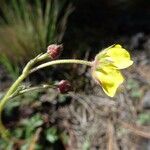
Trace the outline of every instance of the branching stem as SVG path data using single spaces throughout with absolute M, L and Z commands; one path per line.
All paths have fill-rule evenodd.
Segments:
M 55 88 L 55 86 L 53 85 L 41 85 L 43 86 L 38 86 L 32 87 L 25 89 L 22 90 L 17 92 L 18 93 L 15 93 L 11 95 L 10 95 L 9 99 L 11 99 L 24 94 L 30 92 L 35 91 L 44 90 L 50 88 Z
M 14 82 L 5 95 L 0 101 L 0 133 L 3 138 L 7 140 L 8 140 L 9 134 L 8 130 L 7 130 L 3 124 L 2 119 L 2 112 L 8 100 L 20 94 L 21 94 L 35 90 L 42 88 L 43 89 L 44 87 L 36 87 L 31 88 L 20 91 L 16 92 L 19 86 L 24 79 L 30 74 L 40 69 L 50 66 L 58 64 L 79 64 L 86 65 L 91 67 L 92 66 L 92 62 L 83 60 L 71 59 L 54 60 L 46 63 L 44 63 L 36 67 L 33 66 L 36 64 L 36 63 L 46 59 L 47 57 L 48 59 L 48 54 L 46 53 L 44 54 L 39 55 L 27 63 L 27 64 L 24 69 L 22 73 L 15 82 Z M 45 87 L 46 88 L 48 88 L 49 87 Z

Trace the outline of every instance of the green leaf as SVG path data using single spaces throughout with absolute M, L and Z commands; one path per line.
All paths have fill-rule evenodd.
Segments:
M 47 141 L 48 141 L 52 143 L 56 142 L 58 139 L 59 138 L 57 134 L 57 129 L 53 127 L 51 129 L 50 127 L 47 131 L 46 129 L 46 137 Z
M 150 124 L 150 112 L 146 112 L 148 113 L 141 113 L 138 117 L 138 118 L 137 122 L 142 125 L 149 124 Z
M 90 141 L 88 140 L 86 140 L 83 144 L 82 150 L 90 150 Z

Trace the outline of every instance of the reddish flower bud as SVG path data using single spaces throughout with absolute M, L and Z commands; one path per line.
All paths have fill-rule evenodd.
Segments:
M 58 87 L 59 92 L 64 94 L 65 93 L 66 93 L 72 90 L 72 88 L 70 82 L 66 80 L 63 80 L 59 82 L 57 87 Z
M 52 44 L 48 46 L 47 51 L 48 54 L 50 58 L 55 59 L 56 59 L 60 56 L 61 52 L 63 49 L 63 45 Z

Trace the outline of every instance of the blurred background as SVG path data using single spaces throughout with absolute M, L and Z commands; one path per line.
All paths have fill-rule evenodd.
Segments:
M 64 95 L 61 94 L 54 89 L 49 89 L 45 91 L 38 91 L 19 96 L 8 103 L 3 114 L 3 121 L 7 127 L 11 131 L 13 139 L 9 143 L 0 138 L 0 149 L 5 150 L 7 149 L 12 150 L 45 150 L 49 149 L 56 150 L 115 150 L 150 150 L 150 1 L 146 0 L 93 0 L 95 1 L 87 0 L 1 0 L 0 5 L 0 97 L 2 97 L 9 86 L 18 77 L 26 63 L 32 58 L 39 54 L 46 52 L 47 46 L 54 43 L 60 44 L 63 43 L 64 49 L 61 58 L 75 58 L 89 60 L 93 60 L 96 54 L 101 50 L 113 44 L 117 43 L 129 50 L 134 61 L 134 65 L 123 71 L 126 80 L 123 85 L 119 88 L 115 98 L 111 99 L 105 95 L 99 86 L 92 80 L 90 71 L 87 67 L 78 65 L 61 65 L 43 69 L 32 75 L 24 82 L 24 86 L 35 86 L 42 83 L 53 83 L 65 79 L 69 80 L 73 87 L 74 91 Z

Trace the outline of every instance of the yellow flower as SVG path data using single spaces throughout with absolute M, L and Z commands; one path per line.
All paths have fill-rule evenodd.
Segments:
M 107 95 L 111 97 L 113 97 L 115 94 L 117 89 L 122 82 L 123 84 L 124 79 L 120 71 L 120 69 L 123 69 L 128 67 L 133 64 L 133 62 L 130 58 L 130 55 L 127 50 L 123 49 L 121 45 L 117 44 L 109 47 L 105 49 L 96 56 L 95 59 L 92 71 L 92 75 L 95 80 L 102 86 L 102 88 Z

